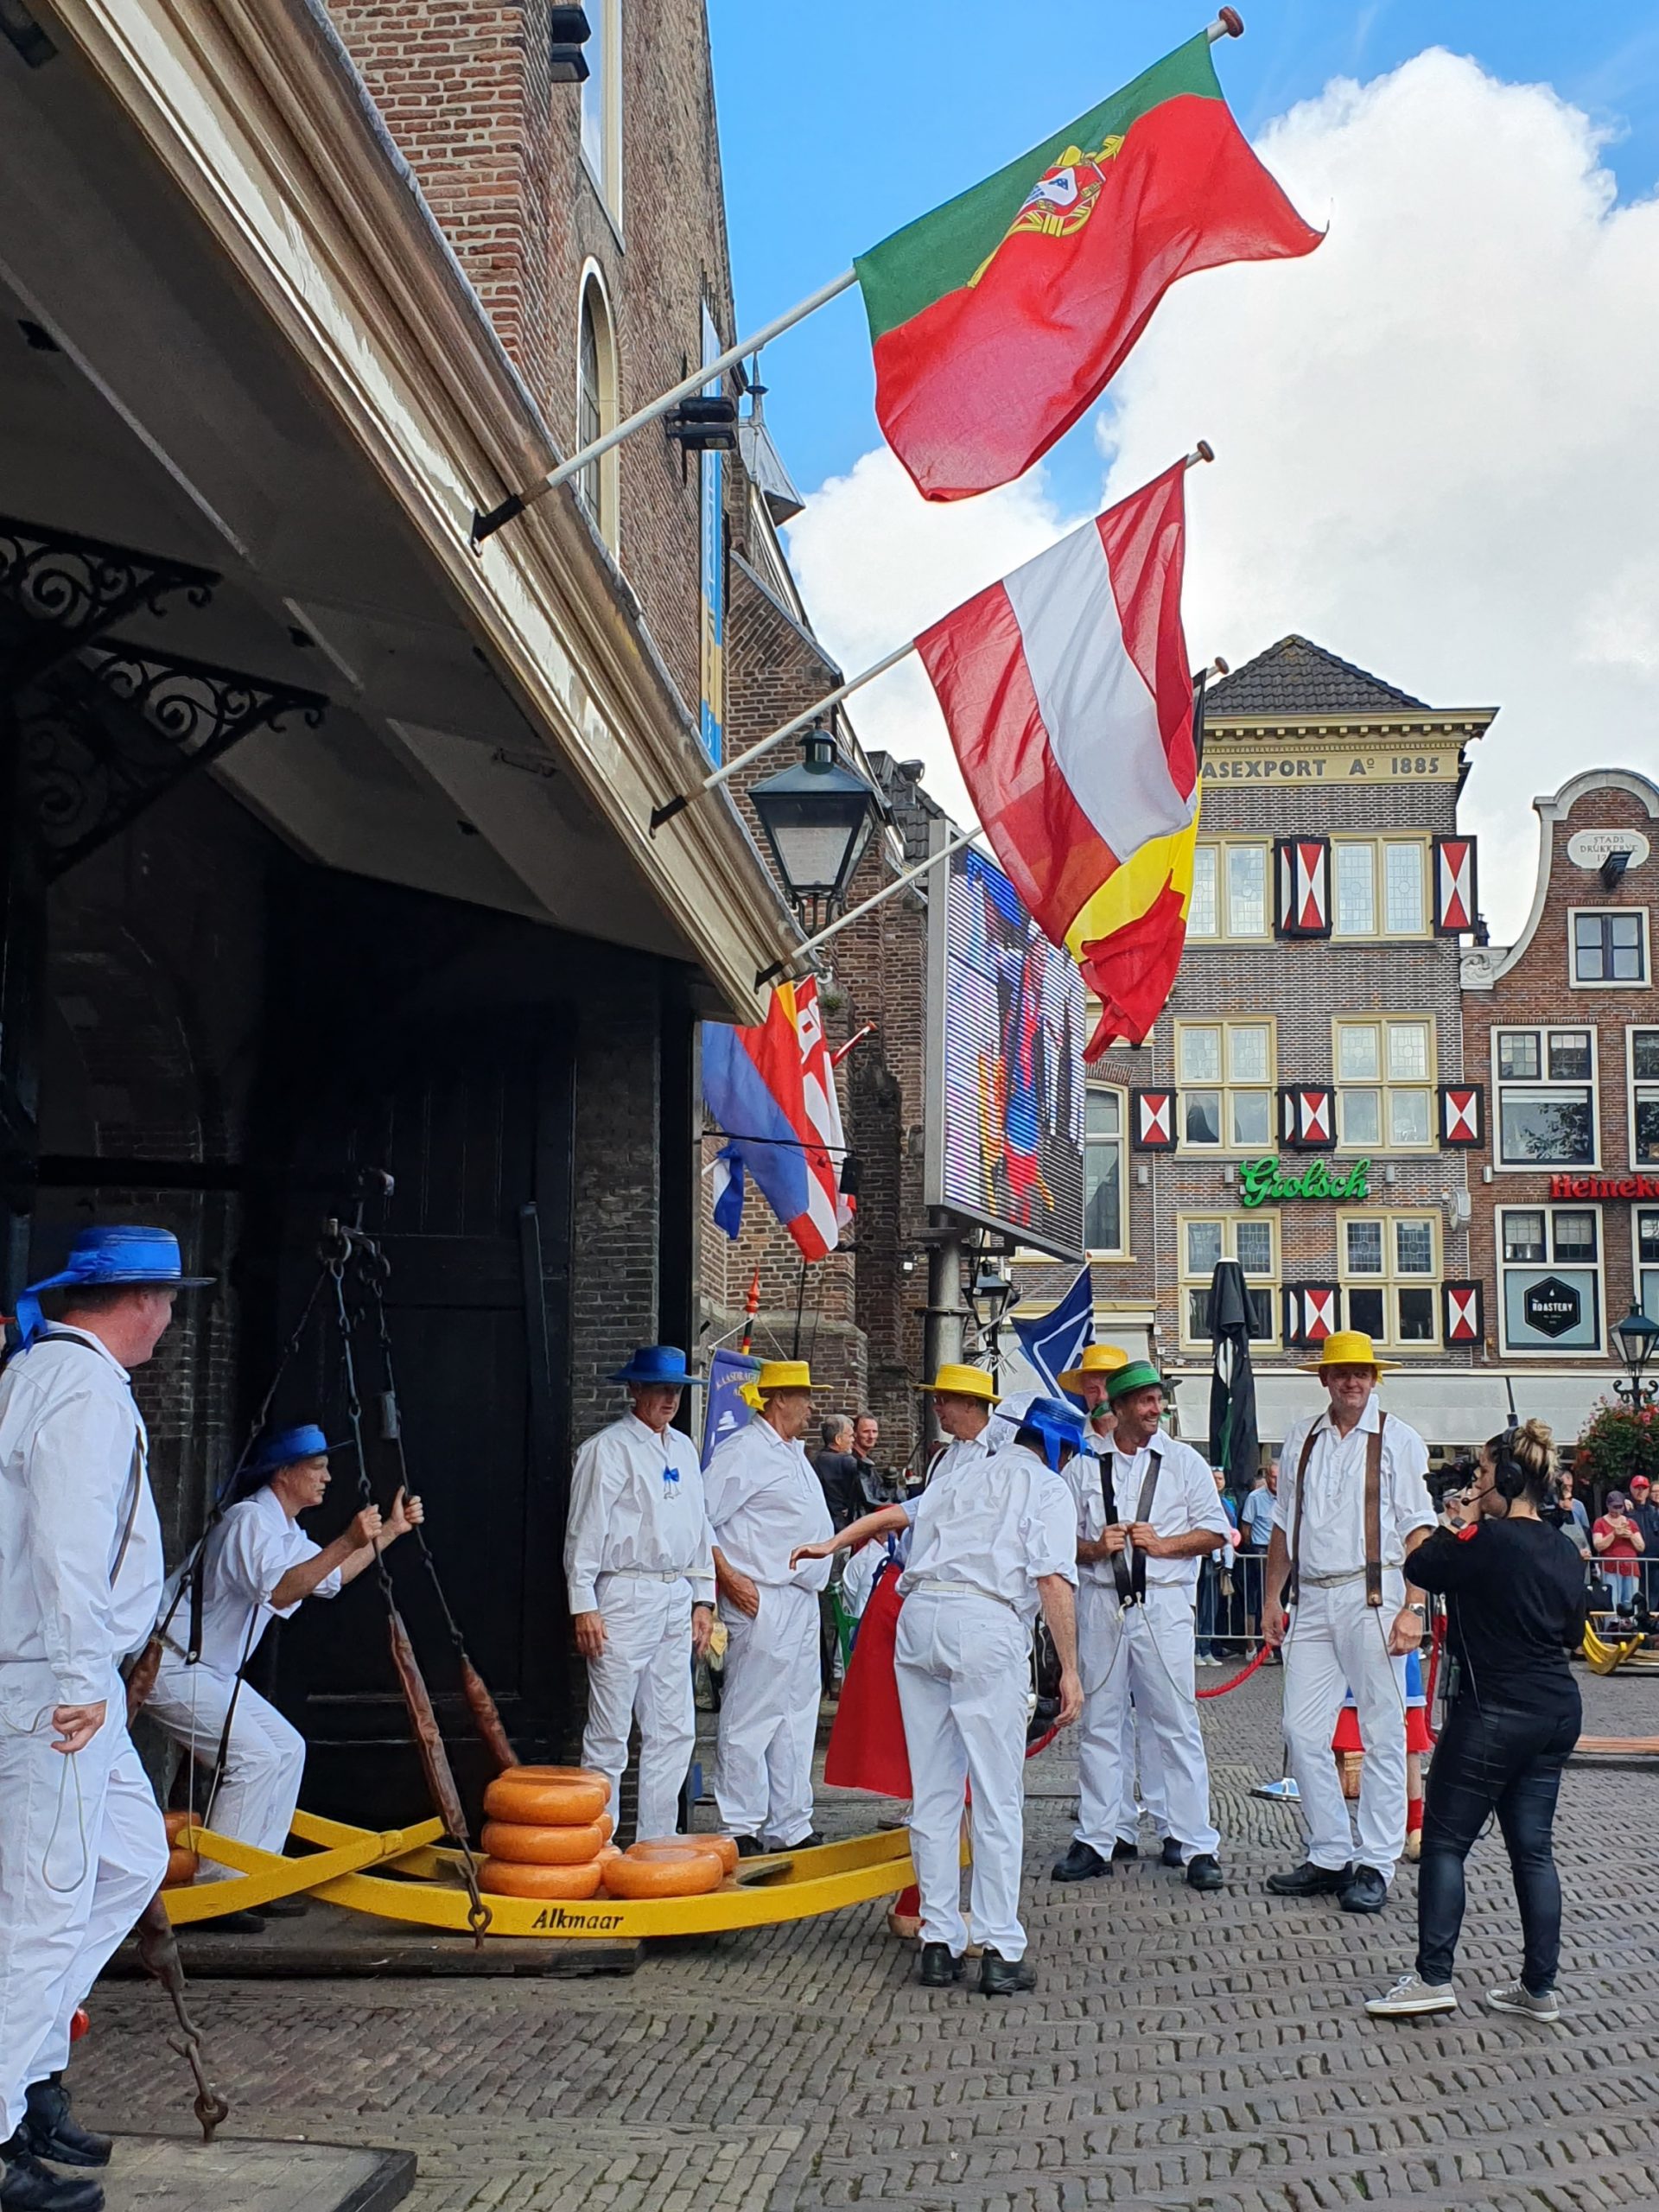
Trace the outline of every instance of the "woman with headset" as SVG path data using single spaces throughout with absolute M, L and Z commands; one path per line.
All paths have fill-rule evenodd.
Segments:
M 1581 1730 L 1580 1699 L 1567 1657 L 1583 1640 L 1586 1594 L 1580 1555 L 1540 1511 L 1551 1502 L 1552 1432 L 1534 1420 L 1493 1437 L 1477 1456 L 1475 1478 L 1454 1509 L 1464 1525 L 1435 1530 L 1412 1555 L 1413 1581 L 1446 1598 L 1447 1712 L 1427 1777 L 1419 1885 L 1419 1945 L 1415 1968 L 1366 2007 L 1373 2017 L 1392 2018 L 1456 2009 L 1452 1970 L 1465 1907 L 1464 1859 L 1494 1814 L 1510 1857 L 1525 1942 L 1520 1978 L 1487 1994 L 1489 2008 L 1549 2022 L 1560 2018 L 1554 1989 L 1560 1938 L 1560 1890 L 1552 1851 L 1553 1821 L 1564 1764 Z

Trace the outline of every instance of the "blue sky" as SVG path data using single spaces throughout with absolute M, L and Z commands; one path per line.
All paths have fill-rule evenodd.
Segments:
M 830 7 L 806 0 L 709 0 L 740 326 L 753 328 L 848 265 L 855 252 L 1001 164 L 1201 27 L 1205 0 L 1118 0 L 1050 11 L 992 0 L 889 0 L 880 8 Z M 1624 202 L 1649 196 L 1659 182 L 1659 10 L 1651 0 L 1373 0 L 1351 7 L 1324 0 L 1248 0 L 1245 37 L 1221 44 L 1217 63 L 1233 109 L 1250 134 L 1339 75 L 1371 79 L 1435 44 L 1472 57 L 1490 73 L 1515 83 L 1548 83 L 1611 135 L 1604 156 Z M 804 491 L 844 470 L 878 442 L 862 310 L 853 293 L 777 344 L 767 358 L 768 414 L 786 461 Z M 1102 470 L 1087 421 L 1050 460 L 1050 482 L 1062 503 L 1092 505 Z

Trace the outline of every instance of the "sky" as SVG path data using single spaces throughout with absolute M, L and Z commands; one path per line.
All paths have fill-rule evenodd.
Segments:
M 927 506 L 881 443 L 861 307 L 850 293 L 774 344 L 765 358 L 767 420 L 808 505 L 789 531 L 789 551 L 817 628 L 850 673 L 1207 437 L 1217 463 L 1190 475 L 1185 622 L 1193 664 L 1219 653 L 1235 665 L 1294 630 L 1436 705 L 1500 707 L 1465 790 L 1462 819 L 1481 836 L 1483 905 L 1500 943 L 1525 918 L 1536 861 L 1533 799 L 1592 764 L 1659 770 L 1659 10 L 1620 0 L 1569 9 L 1537 0 L 1249 0 L 1244 37 L 1216 48 L 1222 82 L 1243 128 L 1325 243 L 1306 260 L 1209 271 L 1175 286 L 1100 405 L 1019 483 L 970 502 Z M 830 10 L 795 0 L 709 0 L 740 325 L 754 328 L 848 266 L 855 254 L 1058 128 L 1202 26 L 1205 8 L 1139 0 L 1043 12 L 976 0 L 891 0 L 883 10 Z M 864 741 L 927 761 L 929 787 L 965 818 L 966 801 L 926 683 L 911 661 L 852 702 Z

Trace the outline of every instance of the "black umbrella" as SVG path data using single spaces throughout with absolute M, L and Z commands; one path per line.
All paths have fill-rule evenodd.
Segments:
M 1225 1470 L 1230 1487 L 1241 1497 L 1249 1490 L 1258 1466 L 1258 1434 L 1255 1380 L 1249 1346 L 1251 1309 L 1243 1273 L 1236 1261 L 1223 1259 L 1216 1264 L 1210 1292 L 1206 1322 L 1214 1346 L 1210 1414 L 1209 1454 L 1211 1465 Z

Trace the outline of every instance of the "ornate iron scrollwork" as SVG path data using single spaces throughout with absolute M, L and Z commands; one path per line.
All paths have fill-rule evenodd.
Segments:
M 205 606 L 219 578 L 213 570 L 0 515 L 0 672 L 10 687 L 21 686 L 140 607 L 161 613 L 164 598 L 182 592 L 193 606 Z
M 186 776 L 213 762 L 251 730 L 299 714 L 310 727 L 318 727 L 327 702 L 323 695 L 138 645 L 110 640 L 85 645 L 30 686 L 18 702 L 25 776 L 48 878 L 55 878 L 124 829 Z

